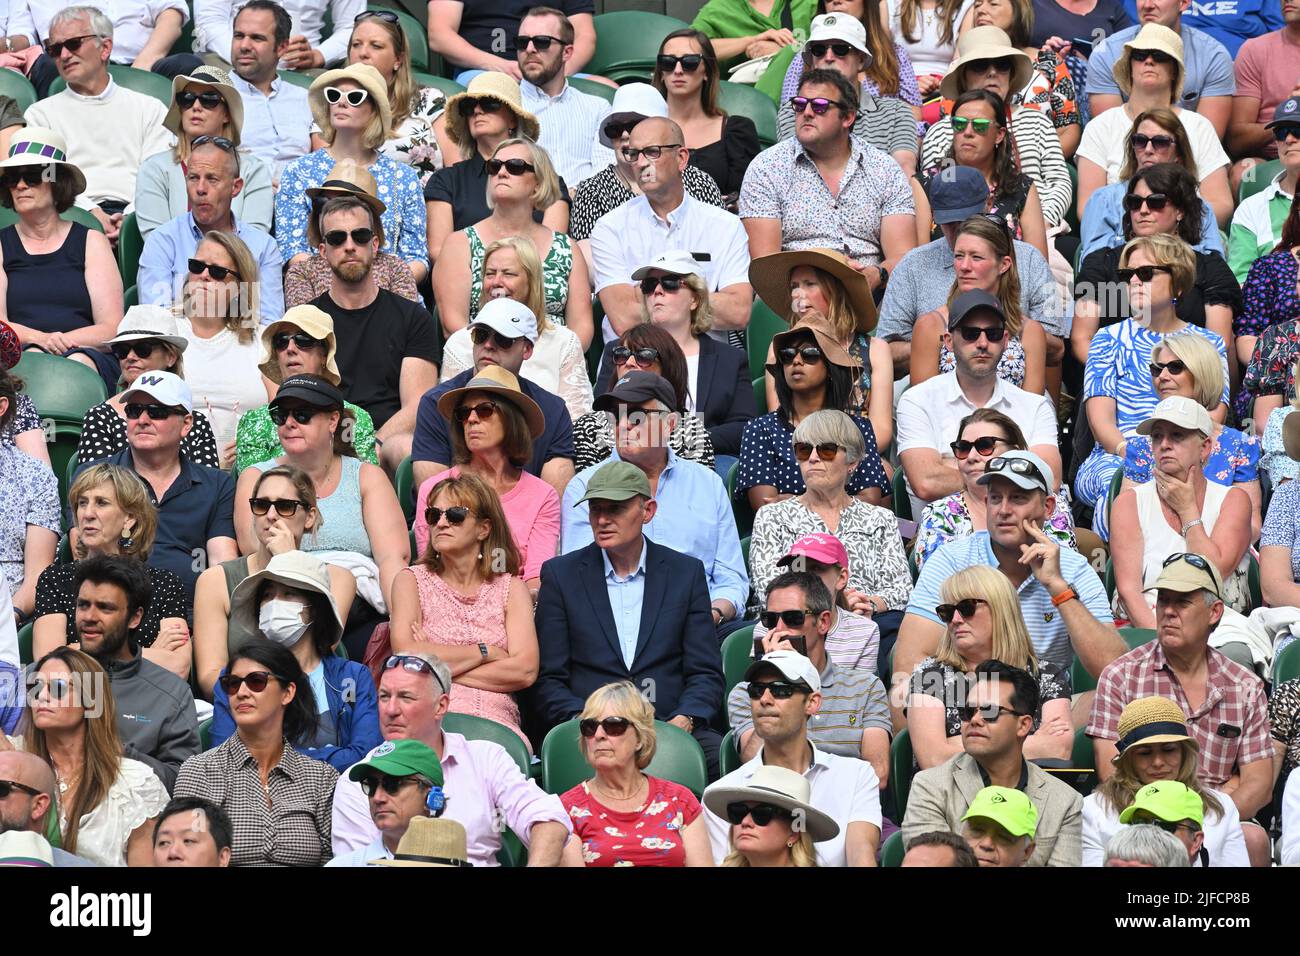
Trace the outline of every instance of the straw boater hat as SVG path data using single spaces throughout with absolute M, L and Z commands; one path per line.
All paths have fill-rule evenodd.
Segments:
M 877 311 L 866 277 L 852 266 L 846 256 L 835 250 L 816 248 L 774 253 L 752 260 L 749 271 L 750 282 L 761 300 L 781 318 L 788 319 L 791 314 L 791 294 L 789 286 L 789 275 L 797 266 L 810 266 L 833 275 L 843 284 L 856 320 L 856 329 L 869 334 L 877 325 Z
M 387 84 L 378 70 L 367 64 L 356 63 L 340 69 L 328 70 L 317 77 L 312 83 L 308 92 L 308 99 L 313 118 L 320 129 L 332 128 L 329 119 L 329 105 L 325 100 L 324 89 L 343 80 L 351 80 L 366 90 L 378 111 L 385 132 L 392 129 L 392 112 Z
M 1158 23 L 1146 23 L 1134 37 L 1124 44 L 1123 52 L 1113 65 L 1112 74 L 1124 97 L 1131 95 L 1131 65 L 1133 51 L 1155 50 L 1171 56 L 1175 62 L 1175 71 L 1172 102 L 1175 106 L 1180 102 L 1185 75 L 1184 46 L 1181 37 L 1174 31 Z
M 706 789 L 703 798 L 706 808 L 726 821 L 728 804 L 739 802 L 753 802 L 773 805 L 798 814 L 806 831 L 815 842 L 833 839 L 841 830 L 835 819 L 810 804 L 811 791 L 807 779 L 800 774 L 782 767 L 766 765 L 757 769 L 746 785 L 733 784 L 724 786 L 721 780 Z
M 341 375 L 336 362 L 336 339 L 332 318 L 322 310 L 310 304 L 303 304 L 287 310 L 281 318 L 264 327 L 261 333 L 262 357 L 258 367 L 262 374 L 278 385 L 281 381 L 281 374 L 272 341 L 276 333 L 287 330 L 286 326 L 294 327 L 318 340 L 326 342 L 326 365 L 320 376 L 336 386 L 341 384 Z
M 1119 718 L 1117 728 L 1117 753 L 1111 762 L 1117 762 L 1128 748 L 1135 745 L 1186 741 L 1199 751 L 1196 741 L 1189 735 L 1186 725 L 1187 718 L 1177 703 L 1163 696 L 1149 696 L 1135 699 L 1125 706 Z
M 196 86 L 221 93 L 231 120 L 232 132 L 230 138 L 237 148 L 240 144 L 243 116 L 242 96 L 233 85 L 227 72 L 217 67 L 203 65 L 187 76 L 173 77 L 171 102 L 163 123 L 164 127 L 177 136 L 181 135 L 180 116 L 181 112 L 176 96 L 187 87 Z
M 811 333 L 826 359 L 831 364 L 856 370 L 860 368 L 860 363 L 838 341 L 828 323 L 823 318 L 802 320 L 788 330 L 774 336 L 771 344 L 774 361 L 765 368 L 775 376 L 781 374 L 781 366 L 779 360 L 779 351 L 804 334 Z
M 7 159 L 0 163 L 0 168 L 53 164 L 64 168 L 73 178 L 76 187 L 75 192 L 78 196 L 86 190 L 86 179 L 79 167 L 68 161 L 66 141 L 62 135 L 51 129 L 35 126 L 26 126 L 13 134 Z
M 373 176 L 366 167 L 352 159 L 338 160 L 321 186 L 305 189 L 306 194 L 312 204 L 312 213 L 308 218 L 307 233 L 310 249 L 316 250 L 322 242 L 318 226 L 317 202 L 341 196 L 353 196 L 365 202 L 374 211 L 375 233 L 382 249 L 385 242 L 382 217 L 386 210 L 386 204 L 377 197 L 377 186 Z
M 410 867 L 428 866 L 441 867 L 469 867 L 466 829 L 457 821 L 445 818 L 416 817 L 411 820 L 406 832 L 400 840 L 393 858 L 371 861 L 371 866 Z
M 1007 33 L 994 25 L 971 28 L 961 35 L 956 46 L 957 57 L 941 81 L 941 94 L 945 99 L 954 100 L 960 95 L 965 66 L 973 61 L 1008 58 L 1012 59 L 1013 65 L 1009 88 L 1009 94 L 1018 93 L 1027 86 L 1033 75 L 1033 63 L 1027 54 L 1013 46 Z
M 117 328 L 115 336 L 103 344 L 107 346 L 141 340 L 158 340 L 166 343 L 176 349 L 178 353 L 184 353 L 190 341 L 181 334 L 175 314 L 170 310 L 159 305 L 141 304 L 129 307 Z
M 459 104 L 466 99 L 494 98 L 506 104 L 518 118 L 517 133 L 535 141 L 539 138 L 540 126 L 536 116 L 525 109 L 522 104 L 519 84 L 512 77 L 500 72 L 489 71 L 479 74 L 470 81 L 466 90 L 453 96 L 448 100 L 444 111 L 446 131 L 449 137 L 458 145 L 464 147 L 470 142 L 466 119 L 459 114 Z
M 545 427 L 544 414 L 536 402 L 522 392 L 516 376 L 508 370 L 496 365 L 489 365 L 479 371 L 463 386 L 444 393 L 437 401 L 437 409 L 449 423 L 452 419 L 456 408 L 464 395 L 470 392 L 485 392 L 500 396 L 516 405 L 524 417 L 533 438 L 539 438 Z

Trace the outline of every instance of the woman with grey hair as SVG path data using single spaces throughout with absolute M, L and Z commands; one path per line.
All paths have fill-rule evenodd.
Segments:
M 1153 825 L 1145 824 L 1136 824 L 1123 827 L 1107 842 L 1104 867 L 1134 867 L 1157 868 L 1188 867 L 1190 863 L 1186 848 L 1175 836 Z

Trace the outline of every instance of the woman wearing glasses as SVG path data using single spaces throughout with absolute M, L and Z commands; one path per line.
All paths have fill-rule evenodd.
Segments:
M 205 798 L 225 810 L 233 824 L 231 866 L 321 866 L 331 858 L 331 814 L 338 771 L 324 761 L 312 759 L 293 742 L 313 739 L 319 726 L 319 715 L 311 684 L 293 652 L 263 637 L 249 640 L 232 657 L 228 671 L 220 677 L 219 692 L 227 697 L 236 731 L 220 746 L 189 758 L 181 767 L 173 796 Z
M 644 773 L 656 753 L 655 709 L 630 682 L 603 685 L 589 696 L 579 717 L 579 749 L 595 774 L 559 797 L 571 819 L 575 835 L 582 841 L 584 863 L 589 867 L 640 866 L 712 866 L 710 846 L 699 800 L 685 786 Z
M 498 495 L 484 479 L 472 474 L 444 478 L 432 487 L 424 515 L 431 535 L 417 562 L 397 576 L 391 622 L 391 645 L 395 654 L 424 650 L 435 654 L 453 670 L 449 711 L 491 719 L 510 727 L 532 749 L 520 726 L 520 709 L 512 695 L 533 685 L 538 672 L 539 650 L 533 619 L 533 601 L 523 578 L 520 557 Z
M 428 273 L 425 208 L 418 174 L 411 166 L 396 163 L 380 151 L 393 128 L 387 83 L 373 66 L 357 62 L 344 68 L 324 72 L 312 83 L 308 97 L 313 116 L 327 145 L 291 162 L 282 173 L 275 206 L 275 235 L 287 266 L 319 253 L 307 245 L 307 221 L 314 211 L 308 190 L 323 185 L 338 162 L 350 159 L 368 170 L 376 184 L 376 197 L 385 205 L 381 218 L 385 242 L 380 251 L 397 254 L 418 284 Z
M 1024 757 L 1068 759 L 1073 745 L 1074 731 L 1070 713 L 1071 689 L 1068 676 L 1039 661 L 1029 638 L 1015 590 L 1006 576 L 993 567 L 977 566 L 960 570 L 942 583 L 937 613 L 946 626 L 935 654 L 920 661 L 912 673 L 906 710 L 907 727 L 917 767 L 925 771 L 964 751 L 961 730 L 976 668 L 987 660 L 996 660 L 1027 671 L 1038 680 L 1041 704 L 1040 713 L 1034 716 L 1033 731 L 1024 742 Z
M 171 150 L 150 156 L 141 164 L 136 182 L 135 206 L 138 229 L 146 237 L 152 230 L 189 210 L 186 174 L 193 141 L 199 137 L 220 137 L 229 141 L 238 152 L 239 176 L 244 185 L 231 200 L 231 211 L 238 224 L 253 226 L 267 233 L 271 232 L 274 198 L 271 168 L 255 155 L 239 148 L 243 121 L 243 100 L 224 69 L 204 65 L 193 71 L 193 75 L 173 77 L 172 100 L 163 124 L 178 140 Z
M 577 334 L 583 352 L 590 344 L 594 333 L 585 259 L 575 255 L 569 235 L 535 221 L 535 213 L 544 211 L 559 199 L 559 180 L 544 149 L 527 139 L 511 138 L 498 144 L 485 164 L 490 215 L 447 237 L 436 261 L 432 280 L 441 323 L 449 335 L 463 329 L 477 314 L 484 299 L 484 270 L 487 246 L 515 236 L 530 241 L 542 263 L 545 310 L 536 314 Z
M 0 751 L 14 747 L 36 755 L 52 767 L 58 782 L 58 821 L 63 849 L 105 867 L 152 866 L 152 833 L 158 816 L 168 800 L 167 790 L 148 764 L 123 756 L 123 744 L 117 728 L 117 710 L 109 678 L 98 661 L 76 649 L 63 646 L 43 656 L 33 667 L 20 737 L 9 740 L 0 735 Z
M 718 105 L 720 73 L 713 45 L 708 36 L 696 29 L 686 28 L 671 32 L 661 41 L 651 84 L 666 98 L 669 118 L 679 125 L 690 153 L 689 164 L 709 173 L 725 197 L 738 197 L 745 170 L 760 150 L 756 127 L 749 117 L 729 114 Z
M 928 558 L 943 544 L 987 529 L 986 498 L 987 486 L 977 482 L 984 473 L 987 462 L 1009 450 L 1029 450 L 1022 431 L 1013 420 L 995 409 L 978 408 L 960 422 L 957 440 L 951 444 L 964 490 L 928 504 L 919 519 L 912 554 L 918 574 Z M 1073 519 L 1070 512 L 1068 495 L 1057 494 L 1056 510 L 1044 524 L 1043 532 L 1062 546 L 1077 549 Z
M 523 469 L 532 456 L 533 441 L 541 434 L 543 417 L 540 408 L 519 389 L 517 378 L 499 366 L 488 366 L 461 389 L 454 389 L 439 398 L 438 409 L 448 419 L 453 466 L 425 480 L 419 488 L 413 529 L 417 555 L 425 554 L 432 532 L 426 516 L 432 490 L 446 479 L 472 474 L 488 484 L 497 495 L 519 558 L 521 575 L 534 595 L 539 588 L 541 564 L 557 553 L 560 527 L 560 498 L 551 485 Z
M 704 803 L 708 810 L 731 825 L 729 851 L 720 865 L 726 867 L 819 867 L 815 844 L 836 838 L 840 827 L 834 819 L 811 804 L 811 787 L 805 776 L 783 767 L 762 765 L 745 785 L 725 786 L 722 780 L 705 790 Z
M 314 734 L 290 741 L 304 754 L 325 762 L 341 772 L 356 763 L 383 740 L 379 725 L 375 684 L 365 665 L 335 655 L 335 647 L 343 635 L 343 620 L 332 594 L 331 568 L 300 550 L 291 550 L 271 557 L 265 567 L 241 581 L 230 597 L 232 629 L 268 639 L 292 653 L 309 683 L 318 719 Z M 214 711 L 210 745 L 218 747 L 236 731 L 230 697 L 214 691 Z M 230 652 L 237 655 L 239 646 Z

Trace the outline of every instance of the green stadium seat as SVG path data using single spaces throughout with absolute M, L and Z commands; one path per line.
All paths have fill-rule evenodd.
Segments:
M 37 93 L 34 87 L 26 77 L 16 71 L 8 69 L 0 69 L 0 94 L 13 99 L 20 112 L 24 112 L 37 101 Z
M 443 730 L 459 734 L 470 740 L 483 740 L 492 742 L 502 746 L 517 764 L 521 772 L 527 777 L 530 773 L 531 755 L 522 738 L 510 728 L 496 721 L 471 715 L 450 712 L 443 718 Z
M 1074 164 L 1067 161 L 1066 165 L 1071 181 L 1071 197 L 1063 220 L 1070 226 L 1073 235 L 1080 235 L 1080 228 L 1077 211 L 1078 195 L 1078 173 Z
M 1123 627 L 1119 629 L 1120 636 L 1124 639 L 1130 650 L 1140 647 L 1156 639 L 1157 633 L 1155 629 L 1151 628 Z
M 702 796 L 707 780 L 706 762 L 703 752 L 693 737 L 677 727 L 661 721 L 655 721 L 657 747 L 655 756 L 646 770 L 648 774 L 686 786 L 698 797 Z M 552 728 L 543 741 L 541 757 L 544 789 L 550 793 L 561 794 L 594 775 L 587 763 L 579 746 L 578 720 L 574 719 Z
M 900 822 L 905 814 L 908 795 L 913 774 L 913 752 L 908 731 L 904 727 L 893 739 L 890 750 L 890 775 L 889 786 L 893 793 Z
M 24 382 L 24 390 L 31 399 L 41 417 L 80 427 L 86 411 L 106 400 L 107 392 L 102 377 L 84 365 L 66 358 L 32 350 L 24 351 L 13 373 Z
M 770 410 L 767 406 L 767 402 L 766 383 L 765 376 L 761 376 L 752 380 L 752 387 L 757 411 L 759 415 L 765 414 Z
M 119 237 L 117 255 L 124 287 L 128 288 L 137 285 L 140 258 L 143 250 L 144 240 L 139 229 L 137 215 L 133 212 L 123 217 Z
M 896 868 L 901 867 L 905 854 L 905 850 L 901 829 L 893 833 L 885 842 L 881 850 L 880 863 L 882 867 Z
M 725 80 L 719 83 L 719 106 L 728 113 L 747 117 L 753 121 L 756 127 L 760 144 L 764 149 L 776 144 L 779 138 L 777 107 L 771 98 L 750 85 L 733 83 Z
M 278 73 L 281 79 L 293 85 L 306 89 L 310 87 L 315 77 L 306 74 L 295 70 L 279 70 Z
M 56 564 L 69 564 L 73 562 L 74 557 L 72 552 L 69 533 L 65 532 L 61 536 L 57 546 L 56 559 Z
M 1255 166 L 1242 180 L 1239 187 L 1238 204 L 1266 188 L 1282 169 L 1281 160 L 1273 160 Z
M 742 681 L 746 670 L 752 661 L 754 625 L 750 624 L 731 633 L 725 638 L 721 650 L 724 672 L 725 691 L 723 700 L 724 708 L 727 699 L 736 685 Z
M 739 469 L 739 461 L 729 469 L 725 482 L 732 507 L 734 519 L 736 523 L 738 535 L 744 537 L 751 535 L 754 517 L 754 511 L 750 505 L 747 494 L 737 495 L 735 490 Z
M 613 101 L 615 90 L 606 84 L 592 80 L 579 77 L 569 77 L 568 83 L 581 92 L 602 98 L 609 102 Z
M 408 528 L 414 523 L 416 505 L 412 457 L 408 456 L 400 462 L 393 478 L 393 485 L 404 515 L 406 524 Z
M 1295 641 L 1285 647 L 1274 663 L 1274 684 L 1275 688 L 1286 682 L 1300 677 L 1300 641 Z
M 597 38 L 595 52 L 585 71 L 620 82 L 636 79 L 647 81 L 652 74 L 659 47 L 664 37 L 675 30 L 687 28 L 690 24 L 661 14 L 638 11 L 620 11 L 595 16 L 594 23 Z
M 70 468 L 69 463 L 75 461 L 81 433 L 80 424 L 75 425 L 68 423 L 51 421 L 46 424 L 47 431 L 46 438 L 51 467 L 58 481 L 60 503 L 66 502 L 71 482 L 70 476 L 75 469 L 75 465 Z
M 766 304 L 756 298 L 751 309 L 751 317 L 746 332 L 751 379 L 764 377 L 767 352 L 775 335 L 788 330 L 789 326 L 785 320 L 774 313 Z
M 78 222 L 90 229 L 104 233 L 103 224 L 90 211 L 74 205 L 60 215 L 62 219 L 73 222 Z
M 123 300 L 124 304 L 124 308 L 129 309 L 131 306 L 139 304 L 138 286 L 132 283 L 124 292 Z
M 721 775 L 725 776 L 742 766 L 742 759 L 738 748 L 738 744 L 734 730 L 728 730 L 721 741 L 719 760 Z
M 119 64 L 109 63 L 108 70 L 115 83 L 139 93 L 153 97 L 169 107 L 172 101 L 171 81 L 161 75 Z M 50 84 L 50 95 L 52 96 L 62 91 L 67 86 L 62 77 L 58 77 Z
M 441 91 L 448 99 L 452 96 L 465 91 L 464 87 L 452 79 L 430 73 L 413 71 L 413 78 L 418 86 L 422 88 L 433 88 Z
M 20 664 L 24 667 L 33 663 L 33 638 L 34 624 L 29 622 L 18 631 L 17 638 Z
M 740 544 L 742 552 L 742 558 L 748 571 L 749 566 L 749 557 L 751 545 L 751 536 L 746 536 L 740 540 Z
M 201 752 L 211 749 L 211 730 L 213 718 L 209 717 L 199 723 L 198 728 Z

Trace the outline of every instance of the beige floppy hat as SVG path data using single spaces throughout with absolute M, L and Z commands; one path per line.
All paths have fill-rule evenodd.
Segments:
M 1030 58 L 1021 50 L 1013 46 L 1009 37 L 1001 28 L 989 25 L 968 29 L 958 40 L 956 49 L 957 57 L 941 81 L 941 93 L 944 98 L 953 100 L 960 96 L 963 73 L 966 66 L 973 61 L 1009 58 L 1013 64 L 1009 93 L 1014 94 L 1024 89 L 1032 78 L 1033 64 Z
M 522 392 L 516 376 L 508 370 L 497 365 L 488 365 L 478 372 L 462 387 L 450 390 L 439 397 L 437 404 L 438 411 L 450 422 L 462 397 L 469 392 L 485 392 L 492 393 L 514 403 L 523 415 L 533 438 L 539 438 L 545 428 L 544 414 L 537 403 Z
M 181 136 L 180 109 L 176 96 L 187 87 L 196 86 L 219 93 L 223 99 L 231 119 L 232 131 L 231 140 L 237 148 L 240 144 L 243 116 L 242 96 L 233 85 L 227 72 L 217 67 L 203 65 L 187 76 L 173 77 L 171 102 L 163 123 L 164 127 L 177 136 Z
M 258 369 L 269 379 L 278 385 L 281 381 L 281 373 L 272 343 L 274 337 L 278 332 L 287 331 L 290 326 L 296 328 L 318 340 L 326 342 L 326 356 L 325 367 L 321 376 L 337 387 L 341 382 L 341 375 L 336 362 L 336 338 L 331 316 L 314 305 L 304 304 L 289 309 L 277 320 L 264 327 L 261 333 L 263 353 Z
M 470 81 L 466 90 L 451 97 L 447 102 L 444 115 L 447 135 L 462 148 L 470 142 L 466 118 L 460 115 L 459 109 L 460 103 L 468 99 L 492 98 L 506 104 L 518 119 L 518 133 L 534 141 L 540 137 L 540 126 L 536 116 L 523 108 L 518 81 L 503 73 L 490 71 L 479 74 Z
M 789 285 L 789 274 L 798 266 L 809 266 L 830 274 L 842 283 L 856 319 L 856 329 L 869 334 L 877 325 L 877 311 L 866 277 L 851 266 L 846 256 L 836 250 L 815 248 L 769 254 L 752 260 L 749 271 L 751 284 L 762 301 L 779 316 L 788 321 L 791 315 L 791 295 Z
M 1124 44 L 1124 53 L 1113 63 L 1112 74 L 1125 99 L 1131 94 L 1131 66 L 1133 51 L 1158 51 L 1172 57 L 1176 65 L 1172 98 L 1173 105 L 1177 105 L 1181 98 L 1185 74 L 1184 47 L 1181 37 L 1169 28 L 1157 23 L 1146 23 L 1134 37 Z
M 327 71 L 318 76 L 309 87 L 308 98 L 313 118 L 320 129 L 332 128 L 329 119 L 329 106 L 325 99 L 324 89 L 343 80 L 351 80 L 366 90 L 378 110 L 384 130 L 389 131 L 392 127 L 392 112 L 387 85 L 379 71 L 367 64 L 356 63 L 346 67 Z

